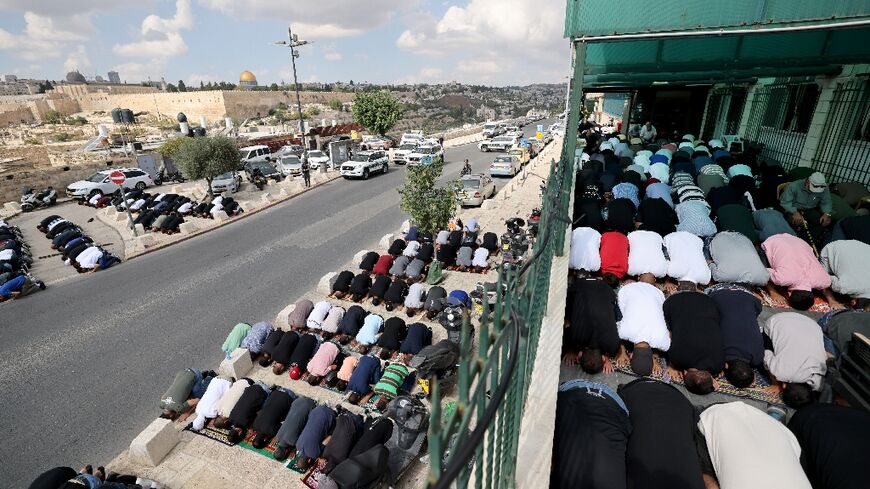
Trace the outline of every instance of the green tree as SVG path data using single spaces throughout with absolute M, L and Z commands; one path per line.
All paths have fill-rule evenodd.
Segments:
M 316 116 L 320 114 L 320 110 L 317 106 L 312 106 L 307 108 L 303 111 L 303 116 L 306 118 L 311 118 Z
M 328 106 L 333 110 L 337 111 L 341 111 L 343 108 L 343 104 L 340 100 L 336 99 L 333 99 L 328 102 Z
M 213 195 L 211 185 L 214 178 L 224 173 L 236 170 L 240 160 L 239 150 L 232 139 L 222 136 L 217 137 L 177 138 L 183 140 L 172 154 L 173 161 L 186 177 L 194 180 L 205 179 L 209 195 Z
M 270 90 L 273 91 L 279 91 L 280 88 L 279 87 L 277 84 L 278 83 L 272 83 L 270 86 Z
M 409 215 L 416 226 L 423 232 L 433 232 L 438 229 L 445 228 L 449 220 L 455 213 L 458 202 L 459 185 L 456 180 L 443 186 L 435 186 L 443 170 L 443 162 L 437 161 L 430 165 L 421 165 L 409 167 L 405 184 L 397 190 L 400 195 L 400 208 Z
M 174 85 L 170 83 L 166 85 L 166 91 L 172 93 L 178 92 L 178 88 Z
M 354 121 L 379 134 L 383 135 L 395 125 L 397 121 L 401 119 L 405 108 L 387 91 L 377 91 L 359 93 L 355 94 L 353 109 Z
M 53 110 L 49 110 L 42 119 L 44 123 L 49 124 L 59 124 L 63 122 L 63 115 L 59 111 Z
M 187 91 L 185 83 L 184 84 L 183 80 L 179 80 L 178 83 L 178 91 L 181 92 L 185 92 Z
M 175 137 L 168 140 L 155 150 L 160 154 L 165 157 L 173 158 L 179 149 L 182 145 L 188 138 L 184 137 Z M 176 127 L 177 127 L 177 124 L 172 124 Z

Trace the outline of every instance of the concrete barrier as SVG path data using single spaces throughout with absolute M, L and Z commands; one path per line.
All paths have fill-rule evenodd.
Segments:
M 212 213 L 213 216 L 215 221 L 222 222 L 228 220 L 229 218 L 228 214 L 224 211 L 223 210 L 219 210 Z
M 129 456 L 135 462 L 143 465 L 152 466 L 158 465 L 173 448 L 177 445 L 181 438 L 180 434 L 175 428 L 172 421 L 168 419 L 159 418 L 151 422 L 131 443 L 129 449 Z
M 184 234 L 192 234 L 196 232 L 199 228 L 195 222 L 188 221 L 182 223 L 179 228 L 180 232 Z
M 316 291 L 326 296 L 331 293 L 331 286 L 330 281 L 338 274 L 334 272 L 329 272 L 322 277 L 319 281 L 317 286 Z
M 257 209 L 256 208 L 255 204 L 249 201 L 243 201 L 239 203 L 239 204 L 241 208 L 244 212 L 249 212 L 255 209 Z
M 276 329 L 280 329 L 286 331 L 290 331 L 291 329 L 289 325 L 289 316 L 295 309 L 295 303 L 289 305 L 280 311 L 273 324 Z
M 381 239 L 379 243 L 379 248 L 384 251 L 388 250 L 393 241 L 397 238 L 395 235 L 391 233 L 384 235 Z
M 21 206 L 19 202 L 10 201 L 12 202 L 7 202 L 4 204 L 4 208 L 9 212 L 14 213 L 20 212 L 21 210 Z
M 129 221 L 129 219 L 126 213 L 127 212 L 115 212 L 115 214 L 110 216 L 114 221 L 120 223 Z
M 272 193 L 266 192 L 265 193 L 261 195 L 261 198 L 262 202 L 267 203 L 271 202 L 275 200 L 275 197 L 270 194 Z
M 369 250 L 361 250 L 354 255 L 353 264 L 359 264 L 367 253 L 369 253 Z
M 219 369 L 220 374 L 232 377 L 239 379 L 246 376 L 252 369 L 253 365 L 249 351 L 244 348 L 237 348 L 231 353 L 230 358 L 225 358 L 221 363 Z
M 400 228 L 400 229 L 403 234 L 407 234 L 411 226 L 410 220 L 404 220 L 402 224 Z
M 488 199 L 483 202 L 481 206 L 481 210 L 490 210 L 494 208 L 495 204 L 493 199 Z
M 140 237 L 142 237 L 147 234 L 146 233 L 145 229 L 143 224 L 139 223 L 134 225 L 135 230 L 136 234 Z

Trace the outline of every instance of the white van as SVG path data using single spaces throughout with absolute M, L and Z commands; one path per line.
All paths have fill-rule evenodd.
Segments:
M 482 130 L 482 136 L 486 139 L 490 139 L 500 134 L 499 127 L 498 123 L 486 123 Z
M 264 162 L 271 157 L 271 152 L 268 146 L 262 145 L 257 145 L 241 148 L 240 151 L 240 167 L 243 168 L 246 163 L 253 162 Z

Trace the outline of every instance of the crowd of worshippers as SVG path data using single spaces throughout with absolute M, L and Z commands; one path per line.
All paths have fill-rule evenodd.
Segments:
M 771 379 L 770 393 L 782 393 L 785 403 L 793 407 L 811 402 L 823 387 L 828 357 L 835 356 L 827 314 L 819 323 L 794 311 L 775 314 L 758 327 L 765 292 L 771 305 L 805 311 L 814 305 L 817 295 L 825 298 L 842 326 L 851 330 L 866 326 L 870 305 L 869 216 L 853 216 L 839 222 L 833 232 L 808 233 L 789 211 L 796 204 L 805 218 L 829 226 L 830 208 L 823 207 L 813 216 L 806 201 L 831 202 L 828 188 L 818 172 L 787 185 L 781 200 L 785 214 L 775 207 L 752 211 L 750 203 L 762 201 L 764 183 L 756 185 L 750 164 L 737 163 L 712 140 L 713 159 L 691 141 L 682 141 L 683 155 L 667 144 L 650 158 L 641 149 L 624 170 L 617 154 L 634 151 L 627 143 L 602 142 L 579 171 L 569 266 L 575 279 L 569 289 L 564 350 L 566 363 L 579 364 L 586 373 L 612 372 L 611 359 L 640 375 L 661 374 L 662 365 L 653 358 L 654 350 L 667 359 L 669 377 L 683 381 L 689 391 L 705 395 L 718 387 L 717 376 L 723 372 L 730 383 L 741 389 L 754 383 L 754 369 L 766 369 Z M 713 162 L 698 166 L 698 181 L 711 166 L 729 169 L 717 178 L 749 179 L 735 203 L 718 206 L 714 197 L 717 189 L 736 192 L 732 186 L 687 191 L 696 181 L 688 170 L 700 160 Z M 825 243 L 818 256 L 812 246 Z M 649 158 L 652 162 L 646 170 L 641 164 Z
M 105 468 L 101 466 L 94 469 L 92 465 L 86 465 L 77 471 L 70 467 L 56 467 L 48 470 L 39 475 L 27 488 L 32 489 L 159 489 L 163 487 L 160 483 L 133 475 L 129 475 L 107 472 Z
M 560 385 L 558 393 L 550 487 L 556 489 L 580 487 L 590 489 L 715 489 L 763 489 L 778 488 L 801 489 L 840 489 L 866 487 L 866 443 L 870 434 L 870 412 L 833 404 L 811 404 L 798 409 L 784 425 L 784 411 L 775 408 L 764 411 L 741 401 L 714 404 L 703 409 L 695 406 L 672 385 L 654 379 L 642 378 L 614 388 L 587 380 L 573 380 Z
M 240 205 L 231 197 L 218 196 L 214 197 L 210 196 L 199 202 L 182 195 L 169 193 L 150 194 L 142 190 L 135 189 L 126 191 L 123 198 L 116 192 L 112 194 L 104 195 L 98 192 L 89 197 L 79 200 L 79 204 L 100 208 L 113 205 L 117 210 L 122 211 L 129 207 L 131 213 L 137 215 L 134 219 L 134 224 L 142 224 L 144 229 L 167 234 L 174 234 L 180 232 L 180 226 L 184 221 L 185 217 L 192 216 L 203 218 L 212 218 L 217 211 L 224 211 L 230 216 L 236 215 L 242 212 Z
M 10 225 L 0 218 L 0 302 L 20 298 L 38 290 L 45 290 L 45 284 L 31 276 L 30 269 L 32 262 L 31 252 L 19 229 L 15 226 Z
M 65 264 L 73 266 L 79 273 L 92 272 L 106 269 L 120 262 L 121 260 L 98 244 L 80 227 L 71 221 L 57 215 L 50 215 L 45 218 L 37 225 L 37 229 L 45 234 L 46 238 L 52 241 L 51 248 L 59 252 L 61 258 Z
M 322 472 L 328 474 L 345 460 L 353 458 L 378 446 L 384 446 L 393 434 L 394 420 L 387 416 L 361 416 L 338 405 L 334 407 L 295 393 L 291 389 L 246 378 L 238 379 L 190 368 L 180 371 L 160 400 L 160 406 L 167 418 L 184 414 L 192 416 L 191 430 L 199 431 L 208 426 L 229 431 L 228 440 L 234 444 L 248 439 L 255 448 L 262 449 L 274 444 L 273 457 L 278 460 L 285 460 L 298 453 L 297 467 L 304 470 L 315 465 L 318 459 L 325 459 L 326 465 Z

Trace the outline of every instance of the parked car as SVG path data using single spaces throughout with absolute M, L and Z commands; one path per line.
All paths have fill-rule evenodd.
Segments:
M 514 136 L 509 136 L 505 135 L 496 137 L 488 141 L 483 141 L 478 144 L 479 149 L 484 152 L 495 151 L 506 151 L 512 147 L 517 143 L 517 138 Z
M 250 162 L 245 164 L 244 171 L 249 182 L 252 181 L 252 175 L 255 168 L 259 169 L 265 178 L 269 179 L 270 178 L 279 181 L 284 177 L 270 162 L 263 161 L 261 162 Z
M 443 148 L 437 143 L 433 144 L 429 144 L 421 145 L 408 155 L 406 159 L 408 166 L 413 166 L 421 164 L 431 164 L 437 162 L 443 163 L 444 153 Z
M 240 149 L 240 168 L 244 168 L 248 163 L 255 162 L 266 162 L 271 156 L 271 152 L 267 146 L 263 145 L 244 147 Z
M 308 161 L 312 169 L 317 170 L 321 164 L 328 165 L 330 159 L 328 155 L 323 152 L 319 150 L 308 150 L 307 155 Z
M 469 174 L 460 178 L 460 182 L 462 186 L 459 197 L 460 205 L 465 206 L 477 206 L 481 205 L 485 199 L 494 197 L 496 193 L 496 188 L 495 184 L 491 178 L 483 174 Z
M 496 157 L 490 166 L 490 176 L 504 176 L 513 177 L 521 170 L 521 164 L 518 158 L 512 155 L 501 155 Z
M 386 174 L 389 169 L 389 160 L 384 151 L 377 150 L 375 151 L 360 151 L 355 153 L 350 160 L 342 164 L 340 173 L 345 179 L 358 178 L 368 179 L 373 173 L 378 172 Z
M 508 152 L 509 155 L 513 155 L 517 157 L 522 165 L 529 163 L 531 157 L 529 149 L 521 146 L 512 147 Z
M 276 168 L 279 173 L 284 176 L 299 175 L 302 173 L 302 161 L 297 155 L 289 154 L 280 157 L 277 161 Z
M 482 136 L 487 139 L 493 138 L 501 134 L 499 127 L 497 123 L 485 123 L 482 132 Z
M 143 170 L 138 168 L 117 168 L 98 171 L 85 179 L 75 182 L 67 186 L 66 191 L 67 196 L 75 198 L 79 198 L 88 197 L 98 192 L 104 194 L 110 194 L 116 192 L 121 187 L 111 182 L 109 175 L 115 171 L 120 171 L 125 174 L 126 180 L 123 186 L 128 189 L 136 188 L 140 190 L 155 184 L 149 174 Z
M 406 164 L 408 155 L 415 151 L 417 147 L 417 143 L 406 143 L 401 145 L 397 148 L 392 151 L 392 161 L 397 164 Z
M 212 180 L 211 187 L 212 191 L 217 194 L 225 192 L 234 193 L 238 191 L 240 187 L 242 179 L 239 173 L 235 171 L 227 172 L 216 177 Z
M 400 141 L 399 146 L 411 143 L 417 143 L 421 142 L 424 138 L 422 131 L 412 131 L 403 134 Z
M 385 137 L 376 136 L 363 141 L 360 146 L 362 150 L 373 150 L 377 149 L 384 150 L 391 148 L 393 145 L 393 141 Z
M 280 157 L 286 155 L 294 155 L 300 157 L 305 151 L 304 147 L 300 145 L 293 144 L 289 144 L 284 146 L 278 150 L 275 154 L 276 157 Z

